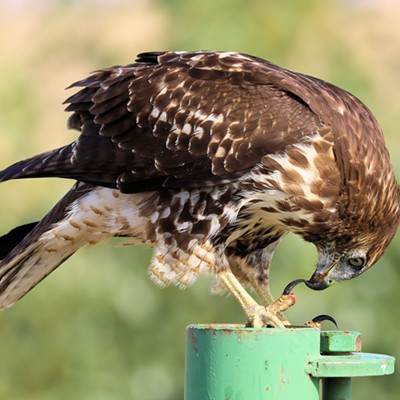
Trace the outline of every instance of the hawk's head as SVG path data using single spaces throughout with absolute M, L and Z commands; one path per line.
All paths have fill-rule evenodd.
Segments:
M 314 273 L 308 282 L 308 286 L 317 290 L 325 289 L 335 282 L 351 279 L 358 276 L 370 268 L 381 256 L 393 238 L 400 223 L 400 188 L 395 178 L 381 128 L 366 106 L 350 94 L 330 86 L 331 96 L 318 103 L 308 100 L 311 108 L 317 111 L 323 121 L 331 130 L 331 135 L 322 135 L 328 145 L 320 140 L 314 148 L 315 153 L 307 153 L 308 159 L 312 158 L 318 172 L 311 180 L 310 191 L 321 204 L 312 211 L 305 200 L 307 196 L 295 201 L 298 207 L 313 216 L 304 218 L 307 222 L 298 232 L 305 240 L 315 244 L 319 254 L 319 259 Z
M 391 200 L 385 199 L 386 203 L 381 205 L 381 209 L 373 206 L 374 213 L 368 217 L 360 212 L 364 219 L 354 220 L 356 214 L 352 213 L 350 218 L 342 217 L 341 224 L 325 233 L 333 239 L 327 241 L 318 239 L 312 235 L 306 239 L 314 242 L 317 248 L 319 256 L 315 271 L 307 283 L 307 286 L 315 290 L 322 290 L 332 285 L 333 283 L 351 279 L 358 276 L 370 268 L 382 255 L 393 238 L 400 223 L 400 189 L 397 185 L 397 194 L 391 195 Z M 364 210 L 370 209 L 369 204 L 364 204 Z

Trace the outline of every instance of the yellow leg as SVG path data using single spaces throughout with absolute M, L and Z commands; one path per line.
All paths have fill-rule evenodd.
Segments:
M 264 306 L 268 306 L 272 304 L 275 301 L 269 287 L 262 287 L 262 289 L 254 279 L 251 279 L 251 284 L 256 291 L 257 294 L 259 298 Z
M 293 295 L 282 296 L 276 301 L 266 306 L 262 306 L 257 303 L 242 286 L 234 274 L 229 270 L 219 273 L 219 277 L 222 283 L 226 286 L 229 291 L 237 300 L 243 309 L 247 317 L 247 325 L 257 328 L 271 326 L 281 328 L 285 326 L 284 322 L 279 318 L 280 314 L 293 305 L 295 300 Z
M 252 285 L 256 291 L 257 294 L 261 301 L 261 302 L 266 308 L 270 306 L 275 303 L 274 297 L 273 296 L 270 290 L 269 286 L 264 287 L 260 287 L 257 282 L 253 279 L 250 279 Z M 282 321 L 285 326 L 289 326 L 290 324 L 289 322 L 282 312 L 278 312 L 277 317 Z

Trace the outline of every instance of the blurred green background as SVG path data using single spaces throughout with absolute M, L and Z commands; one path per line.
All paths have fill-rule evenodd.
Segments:
M 320 77 L 353 92 L 369 106 L 383 126 L 397 176 L 400 177 L 400 110 L 400 5 L 397 1 L 281 0 L 138 0 L 134 1 L 58 0 L 0 0 L 0 108 L 1 168 L 19 159 L 68 143 L 77 136 L 65 129 L 66 115 L 61 104 L 68 95 L 63 88 L 86 75 L 89 71 L 105 66 L 132 62 L 138 52 L 149 50 L 179 49 L 184 50 L 204 49 L 241 51 L 259 56 L 291 69 Z M 209 295 L 210 279 L 203 278 L 187 291 L 172 288 L 161 290 L 148 280 L 146 271 L 152 251 L 144 247 L 116 247 L 116 241 L 80 251 L 16 305 L 0 314 L 0 400 L 88 399 L 183 400 L 183 382 L 185 326 L 190 323 L 243 322 L 243 314 L 232 298 Z M 318 314 L 327 313 L 337 318 L 341 328 L 363 332 L 364 351 L 395 355 L 400 360 L 399 328 L 400 238 L 398 234 L 388 252 L 371 271 L 354 281 L 341 284 L 323 292 L 313 292 L 304 287 L 296 288 L 298 303 L 288 316 L 293 322 L 301 323 Z M 43 179 L 2 183 L 0 187 L 1 232 L 43 216 L 71 185 L 68 181 Z M 291 279 L 310 276 L 317 257 L 313 247 L 289 236 L 279 248 L 273 263 L 272 288 L 277 295 Z M 400 395 L 400 373 L 390 377 L 355 380 L 354 399 L 398 399 Z

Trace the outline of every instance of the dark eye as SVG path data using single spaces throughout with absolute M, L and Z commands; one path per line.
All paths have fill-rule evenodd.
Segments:
M 361 257 L 349 257 L 347 260 L 348 265 L 354 269 L 357 270 L 359 270 L 363 268 L 366 262 L 365 258 Z

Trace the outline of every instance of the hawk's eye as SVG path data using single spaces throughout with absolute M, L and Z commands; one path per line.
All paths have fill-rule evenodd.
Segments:
M 362 257 L 349 257 L 347 260 L 348 265 L 354 269 L 357 270 L 359 270 L 363 268 L 366 262 L 366 259 Z

